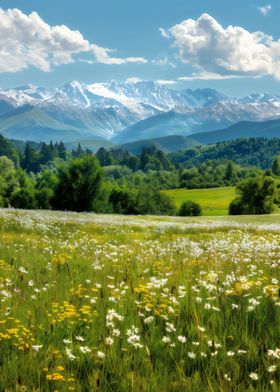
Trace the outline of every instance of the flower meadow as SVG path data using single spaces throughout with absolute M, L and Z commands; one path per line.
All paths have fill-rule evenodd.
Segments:
M 167 220 L 154 218 L 30 211 L 0 210 L 0 391 L 233 391 L 280 391 L 280 224 L 277 220 L 258 223 L 257 218 L 249 224 L 239 221 L 216 221 L 179 219 Z

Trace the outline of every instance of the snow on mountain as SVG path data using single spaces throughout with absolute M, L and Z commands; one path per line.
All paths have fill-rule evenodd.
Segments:
M 187 101 L 191 107 L 200 108 L 202 108 L 208 106 L 217 102 L 231 102 L 235 101 L 235 98 L 229 97 L 216 91 L 216 90 L 208 88 L 204 88 L 206 89 L 198 89 L 194 90 L 188 89 L 182 91 L 181 94 L 182 94 L 186 97 Z
M 64 125 L 65 129 L 75 129 L 82 135 L 111 139 L 121 134 L 123 139 L 127 133 L 130 139 L 136 140 L 140 138 L 142 134 L 149 135 L 149 129 L 143 130 L 143 126 L 153 123 L 153 137 L 160 137 L 162 132 L 173 134 L 180 130 L 180 134 L 189 135 L 198 131 L 208 131 L 221 128 L 243 120 L 260 121 L 280 117 L 280 95 L 262 94 L 254 94 L 241 98 L 227 96 L 212 89 L 199 89 L 195 90 L 187 89 L 179 91 L 153 81 L 121 82 L 116 81 L 88 84 L 73 81 L 61 87 L 48 89 L 31 85 L 8 89 L 0 90 L 1 113 L 25 105 L 30 105 L 38 108 L 50 117 Z M 176 115 L 168 116 L 163 115 L 170 112 Z M 160 119 L 159 123 L 155 126 L 155 119 Z M 151 121 L 143 122 L 151 117 Z M 140 128 L 136 125 L 140 123 Z
M 6 89 L 0 90 L 0 95 L 5 96 L 14 107 L 18 107 L 23 105 L 30 104 L 35 106 L 41 101 L 51 98 L 55 94 L 55 89 L 46 89 L 41 87 L 37 87 L 32 85 L 28 85 L 26 86 L 18 87 L 11 89 Z
M 88 91 L 95 96 L 97 96 L 111 99 L 112 100 L 120 103 L 130 109 L 130 110 L 138 112 L 139 108 L 138 107 L 138 102 L 134 99 L 132 99 L 125 95 L 122 91 L 116 92 L 112 90 L 109 89 L 108 86 L 97 83 L 90 85 L 87 87 L 87 91 Z

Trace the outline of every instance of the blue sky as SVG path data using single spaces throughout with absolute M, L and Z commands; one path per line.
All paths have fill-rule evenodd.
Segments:
M 100 1 L 92 0 L 37 0 L 33 1 L 7 0 L 1 1 L 0 30 L 2 45 L 0 42 L 0 87 L 9 87 L 32 83 L 37 85 L 52 86 L 61 85 L 73 79 L 86 82 L 100 82 L 115 79 L 123 81 L 132 78 L 159 80 L 163 83 L 168 83 L 175 88 L 186 88 L 211 87 L 232 95 L 243 95 L 253 92 L 263 92 L 280 93 L 280 32 L 279 25 L 280 1 L 237 0 L 233 2 L 217 0 L 104 0 Z M 38 16 L 29 17 L 34 10 Z M 115 48 L 114 52 L 103 50 Z M 253 33 L 262 32 L 262 36 Z

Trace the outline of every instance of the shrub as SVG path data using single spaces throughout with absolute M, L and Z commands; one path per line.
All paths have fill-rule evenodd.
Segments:
M 108 201 L 112 204 L 113 211 L 116 213 L 128 214 L 141 215 L 171 215 L 175 214 L 175 206 L 172 200 L 168 196 L 161 193 L 157 190 L 146 188 L 139 190 L 135 188 L 130 190 L 123 188 L 116 188 L 112 190 Z
M 33 192 L 29 189 L 25 188 L 21 188 L 14 193 L 11 198 L 11 205 L 16 208 L 23 209 L 34 209 L 37 207 L 35 197 Z
M 114 188 L 111 193 L 109 197 L 109 203 L 111 203 L 112 204 L 113 212 L 119 214 L 137 214 L 136 205 L 136 197 L 135 192 L 132 191 L 127 189 L 121 188 Z
M 182 203 L 182 204 L 179 211 L 179 216 L 199 216 L 202 214 L 202 210 L 200 205 L 197 203 L 189 200 Z

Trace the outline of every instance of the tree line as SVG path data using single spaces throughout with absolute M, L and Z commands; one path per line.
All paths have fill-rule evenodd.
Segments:
M 229 159 L 227 155 L 219 159 L 198 159 L 199 154 L 205 154 L 204 148 L 197 154 L 193 166 L 187 161 L 178 162 L 178 156 L 192 156 L 194 149 L 189 149 L 177 154 L 166 154 L 153 146 L 143 149 L 139 155 L 135 156 L 119 148 L 108 150 L 101 148 L 95 154 L 79 145 L 71 151 L 67 150 L 62 142 L 45 144 L 13 142 L 0 135 L 0 207 L 12 206 L 16 208 L 65 210 L 128 214 L 185 215 L 201 215 L 201 207 L 194 201 L 186 201 L 178 210 L 170 198 L 159 190 L 178 188 L 207 188 L 238 184 L 239 197 L 230 205 L 230 214 L 257 213 L 269 213 L 279 201 L 280 156 L 275 153 L 271 166 L 264 170 L 257 167 L 241 165 Z M 233 148 L 243 146 L 244 141 L 239 141 Z M 225 149 L 231 151 L 228 142 L 224 145 Z M 264 139 L 263 146 L 268 143 Z M 214 147 L 208 146 L 209 151 Z M 220 153 L 222 147 L 218 145 Z

